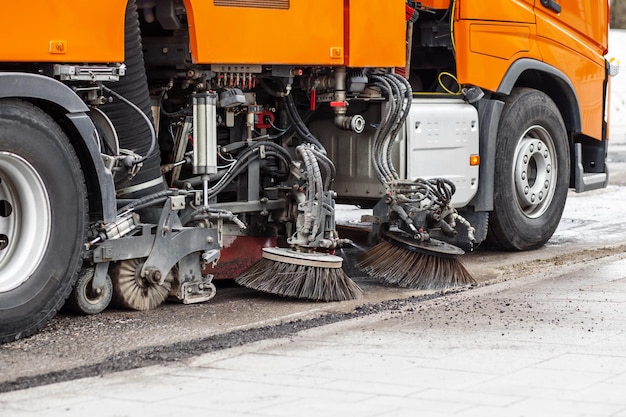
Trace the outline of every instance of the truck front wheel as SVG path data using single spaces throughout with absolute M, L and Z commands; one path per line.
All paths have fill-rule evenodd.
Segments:
M 78 159 L 67 137 L 53 119 L 39 108 L 20 100 L 0 100 L 0 343 L 31 335 L 46 324 L 48 320 L 54 316 L 69 294 L 81 264 L 81 247 L 85 237 L 87 209 L 86 192 L 83 176 Z
M 489 240 L 503 249 L 512 250 L 527 250 L 539 247 L 546 243 L 558 226 L 562 215 L 568 191 L 570 172 L 569 146 L 565 126 L 559 110 L 551 99 L 542 92 L 528 88 L 520 88 L 514 90 L 505 103 L 498 131 L 494 186 L 494 210 L 489 221 Z

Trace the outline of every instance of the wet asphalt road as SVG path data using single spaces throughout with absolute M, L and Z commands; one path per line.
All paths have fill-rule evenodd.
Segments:
M 445 295 L 382 286 L 373 280 L 363 277 L 355 277 L 355 281 L 365 290 L 365 299 L 335 303 L 317 303 L 279 298 L 236 287 L 221 288 L 215 299 L 208 303 L 186 306 L 166 303 L 157 310 L 145 312 L 110 310 L 95 316 L 78 316 L 62 312 L 43 331 L 31 338 L 0 346 L 0 392 L 155 364 L 161 362 L 177 361 L 199 354 L 240 345 L 267 338 L 283 337 L 308 328 L 383 311 L 393 311 L 428 299 Z M 607 245 L 598 243 L 592 248 L 579 248 L 565 237 L 565 244 L 552 243 L 542 250 L 524 254 L 491 252 L 480 250 L 463 259 L 466 266 L 480 282 L 480 286 L 498 283 L 526 275 L 553 276 L 566 267 L 583 266 L 590 261 L 624 252 L 625 246 L 618 242 Z
M 393 417 L 406 416 L 450 417 L 601 416 L 626 417 L 626 365 L 624 321 L 626 310 L 626 254 L 622 254 L 553 268 L 554 277 L 544 269 L 531 275 L 444 296 L 413 298 L 360 308 L 349 314 L 338 314 L 250 331 L 236 332 L 202 340 L 134 351 L 114 357 L 96 367 L 75 369 L 74 376 L 97 376 L 0 394 L 0 415 L 15 417 L 54 417 L 169 416 L 173 415 L 198 416 L 214 415 L 238 417 L 317 416 Z M 127 366 L 145 366 L 116 373 Z M 66 371 L 55 376 L 70 376 Z

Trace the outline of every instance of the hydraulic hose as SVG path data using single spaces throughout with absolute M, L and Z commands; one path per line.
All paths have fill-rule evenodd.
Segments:
M 124 102 L 132 109 L 136 111 L 139 116 L 143 118 L 150 130 L 151 138 L 150 147 L 146 154 L 139 159 L 133 162 L 136 164 L 142 163 L 147 160 L 154 150 L 156 146 L 156 133 L 152 123 L 146 114 L 138 107 L 136 105 L 117 93 L 106 86 L 103 86 L 103 90 L 106 91 L 120 100 Z
M 373 145 L 373 165 L 380 182 L 388 188 L 391 181 L 398 180 L 399 176 L 393 164 L 392 155 L 392 142 L 404 124 L 410 110 L 412 96 L 412 92 L 409 83 L 401 77 L 395 74 L 372 75 L 373 77 L 388 99 L 389 106 L 374 136 Z
M 292 94 L 290 94 L 285 97 L 285 107 L 290 118 L 300 138 L 306 142 L 310 143 L 317 147 L 322 154 L 326 154 L 326 150 L 319 140 L 313 136 L 304 122 L 301 117 L 298 111 Z
M 396 105 L 391 85 L 384 77 L 376 75 L 372 77 L 375 80 L 383 91 L 387 95 L 389 104 L 387 110 L 376 131 L 373 140 L 373 165 L 380 182 L 388 189 L 392 178 L 391 171 L 387 165 L 384 155 L 384 144 L 394 119 L 393 114 L 396 113 Z
M 324 182 L 324 190 L 331 190 L 336 174 L 336 169 L 333 162 L 325 155 L 315 148 L 309 148 L 316 158 L 317 157 L 318 162 L 323 166 L 326 172 L 326 176 Z
M 322 203 L 324 194 L 323 184 L 321 174 L 316 156 L 310 148 L 306 145 L 300 145 L 296 147 L 296 151 L 301 157 L 307 170 L 308 182 L 308 200 L 310 209 L 316 208 L 316 212 L 313 217 L 313 225 L 310 230 L 305 230 L 304 232 L 308 233 L 310 241 L 314 241 L 320 227 L 324 208 Z
M 398 110 L 400 110 L 397 115 L 396 119 L 389 135 L 388 143 L 391 144 L 391 142 L 398 134 L 398 133 L 403 126 L 410 111 L 412 100 L 412 91 L 410 85 L 407 80 L 396 74 L 387 74 L 387 79 L 397 86 L 398 103 L 404 103 L 398 106 Z M 393 166 L 392 157 L 392 147 L 388 146 L 386 150 L 386 157 L 387 163 L 390 167 L 395 179 L 399 179 L 399 176 Z M 401 94 L 404 89 L 404 100 L 402 99 Z
M 235 164 L 232 165 L 224 176 L 214 185 L 209 190 L 209 197 L 214 196 L 223 190 L 226 186 L 246 169 L 250 162 L 250 158 L 254 156 L 258 157 L 258 149 L 262 146 L 266 146 L 271 150 L 269 155 L 273 156 L 271 151 L 275 152 L 277 157 L 282 161 L 286 161 L 289 165 L 292 159 L 288 152 L 283 147 L 272 142 L 255 142 L 239 156 Z
M 390 83 L 393 99 L 396 103 L 392 118 L 388 126 L 383 140 L 382 153 L 381 157 L 385 164 L 386 169 L 389 171 L 389 175 L 388 179 L 391 181 L 399 179 L 397 172 L 395 169 L 391 158 L 392 154 L 392 143 L 397 133 L 397 128 L 403 110 L 401 95 L 401 90 L 399 85 L 392 77 L 386 76 L 386 80 Z

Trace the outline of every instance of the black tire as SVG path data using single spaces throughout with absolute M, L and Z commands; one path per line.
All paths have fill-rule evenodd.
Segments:
M 92 285 L 94 274 L 94 267 L 82 270 L 67 301 L 67 305 L 73 311 L 79 314 L 90 315 L 98 314 L 107 308 L 111 301 L 113 293 L 113 286 L 110 276 L 106 276 L 103 288 L 98 292 L 93 290 Z
M 0 342 L 7 342 L 31 335 L 44 326 L 63 305 L 71 290 L 81 263 L 81 253 L 85 235 L 88 212 L 87 195 L 84 178 L 78 159 L 67 137 L 54 120 L 39 108 L 20 100 L 0 100 L 0 208 L 0 221 L 4 222 L 6 233 L 0 246 Z M 25 261 L 20 257 L 26 253 L 31 258 Z
M 553 234 L 561 219 L 568 191 L 570 174 L 570 150 L 565 126 L 561 114 L 552 100 L 542 92 L 528 88 L 518 88 L 506 100 L 499 126 L 496 151 L 494 190 L 494 210 L 489 221 L 489 241 L 502 249 L 511 250 L 528 250 L 537 248 L 546 243 Z

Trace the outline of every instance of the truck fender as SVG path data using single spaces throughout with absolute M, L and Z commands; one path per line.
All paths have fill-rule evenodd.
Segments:
M 50 77 L 34 74 L 14 72 L 7 72 L 5 73 L 0 73 L 0 98 L 17 97 L 39 99 L 52 102 L 63 108 L 69 113 L 85 112 L 89 110 L 86 104 L 77 96 L 73 90 L 64 84 Z
M 73 144 L 81 160 L 81 164 L 86 175 L 87 186 L 93 195 L 99 196 L 102 219 L 107 223 L 115 220 L 116 216 L 115 187 L 110 170 L 105 167 L 102 160 L 97 140 L 97 134 L 95 125 L 86 113 L 90 109 L 72 89 L 60 82 L 50 77 L 34 74 L 12 72 L 0 73 L 0 98 L 20 98 L 41 100 L 52 103 L 61 108 L 66 112 L 65 116 L 77 134 L 72 136 L 81 141 Z
M 480 128 L 479 135 L 479 152 L 481 156 L 481 162 L 479 168 L 479 185 L 476 194 L 469 205 L 473 206 L 476 212 L 493 210 L 494 179 L 495 165 L 495 150 L 500 117 L 505 102 L 498 100 L 482 100 L 478 102 L 479 123 Z
M 563 115 L 567 128 L 571 132 L 581 132 L 582 126 L 580 108 L 573 84 L 563 72 L 543 62 L 528 58 L 524 58 L 514 62 L 508 70 L 498 88 L 497 94 L 508 96 L 517 85 L 520 78 L 525 72 L 530 71 L 549 77 L 558 85 L 558 92 L 557 96 L 546 91 L 553 98 Z M 480 117 L 479 125 L 485 127 L 480 132 L 479 141 L 481 160 L 478 192 L 470 204 L 474 206 L 475 211 L 492 211 L 493 206 L 495 152 L 499 122 L 504 105 L 504 101 L 496 99 L 480 100 L 478 109 Z
M 566 100 L 558 100 L 559 97 L 554 97 L 549 91 L 545 91 L 556 102 L 560 109 L 569 131 L 574 132 L 580 132 L 582 129 L 582 119 L 580 111 L 580 107 L 573 83 L 569 79 L 563 72 L 556 68 L 543 62 L 528 58 L 516 60 L 509 68 L 498 88 L 497 93 L 502 94 L 509 95 L 513 89 L 517 84 L 519 79 L 524 72 L 529 71 L 547 75 L 557 82 L 560 95 Z

